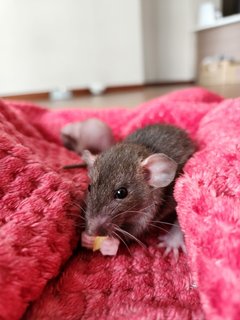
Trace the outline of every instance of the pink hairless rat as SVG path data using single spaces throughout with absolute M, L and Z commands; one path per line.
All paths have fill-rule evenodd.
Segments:
M 108 237 L 102 241 L 103 249 L 105 240 L 105 254 L 115 255 L 120 240 L 125 243 L 130 239 L 139 242 L 138 237 L 147 232 L 150 227 L 161 223 L 164 219 L 175 211 L 176 203 L 173 196 L 173 191 L 175 180 L 181 173 L 184 165 L 195 150 L 194 144 L 185 131 L 170 125 L 152 125 L 138 130 L 129 136 L 122 142 L 111 147 L 97 156 L 88 151 L 83 151 L 83 157 L 88 166 L 90 180 L 89 191 L 87 197 L 86 222 L 86 229 L 82 236 L 83 245 L 93 249 L 93 242 L 96 237 Z M 172 251 L 177 259 L 180 248 L 185 251 L 183 234 L 176 219 L 176 221 L 169 233 L 160 237 L 160 247 L 166 247 L 165 255 Z M 118 244 L 112 240 L 118 238 Z
M 95 118 L 90 118 L 84 121 L 73 122 L 66 125 L 62 128 L 61 133 L 61 138 L 64 144 L 68 149 L 73 150 L 78 154 L 82 154 L 83 150 L 87 149 L 94 154 L 97 154 L 106 150 L 110 147 L 115 143 L 113 135 L 111 130 L 107 124 L 100 120 Z

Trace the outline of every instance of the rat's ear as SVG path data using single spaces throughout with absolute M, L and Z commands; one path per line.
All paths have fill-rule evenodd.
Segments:
M 89 168 L 91 168 L 93 165 L 96 159 L 97 155 L 93 155 L 89 150 L 83 150 L 82 155 L 83 160 L 84 160 Z
M 153 187 L 165 187 L 169 185 L 174 179 L 176 173 L 177 167 L 177 163 L 172 159 L 166 156 L 165 154 L 161 153 L 156 153 L 143 160 L 141 163 L 141 165 L 147 173 L 148 184 Z

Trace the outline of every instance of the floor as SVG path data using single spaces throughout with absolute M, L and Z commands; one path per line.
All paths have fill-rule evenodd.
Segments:
M 72 99 L 64 101 L 60 101 L 40 100 L 35 102 L 43 106 L 47 107 L 51 109 L 74 108 L 106 108 L 120 106 L 127 107 L 131 108 L 151 99 L 168 93 L 173 91 L 182 89 L 189 88 L 189 85 L 172 85 L 170 86 L 157 86 L 147 87 L 143 89 L 137 89 L 123 92 L 119 93 L 109 93 L 98 96 L 94 96 L 88 95 L 76 97 Z M 221 95 L 227 98 L 234 98 L 240 96 L 240 84 L 236 85 L 220 86 L 208 87 L 208 89 Z

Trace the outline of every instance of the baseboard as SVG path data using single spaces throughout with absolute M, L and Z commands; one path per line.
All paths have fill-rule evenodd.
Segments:
M 192 81 L 183 81 L 167 82 L 169 81 L 163 82 L 157 82 L 151 83 L 130 85 L 120 86 L 113 86 L 107 87 L 105 91 L 104 90 L 104 94 L 126 92 L 143 90 L 143 89 L 151 87 L 177 86 L 186 85 L 194 85 L 196 81 L 190 80 Z M 39 93 L 34 93 L 23 94 L 11 95 L 2 96 L 1 99 L 18 100 L 48 100 L 49 98 L 49 92 L 43 92 Z M 90 96 L 91 94 L 88 88 L 83 88 L 81 89 L 77 89 L 71 90 L 72 93 L 74 97 L 85 96 Z
M 144 85 L 147 87 L 156 86 L 162 87 L 167 86 L 174 86 L 189 85 L 189 86 L 197 84 L 195 80 L 187 80 L 185 81 L 168 81 L 154 82 L 150 82 Z
M 31 101 L 38 100 L 45 100 L 49 99 L 49 92 L 43 92 L 39 93 L 35 92 L 37 93 L 20 94 L 12 95 L 5 95 L 0 97 L 1 99 L 16 100 L 33 100 Z

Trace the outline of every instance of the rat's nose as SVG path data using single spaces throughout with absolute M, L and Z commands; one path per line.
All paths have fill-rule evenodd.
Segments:
M 107 236 L 108 234 L 107 230 L 105 226 L 99 226 L 98 228 L 97 226 L 96 233 L 98 236 Z
M 91 218 L 91 217 L 87 219 L 87 224 L 86 228 L 88 233 L 89 234 L 93 236 L 106 236 L 110 234 L 113 228 L 113 227 L 110 221 L 109 222 L 105 216 L 98 215 L 98 216 Z

